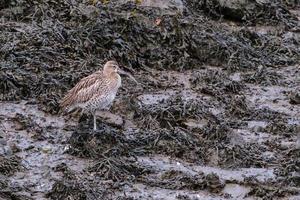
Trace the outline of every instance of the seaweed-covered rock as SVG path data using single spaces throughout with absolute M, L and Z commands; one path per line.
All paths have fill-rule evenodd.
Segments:
M 282 1 L 278 0 L 274 1 L 266 0 L 255 1 L 251 0 L 208 0 L 204 1 L 204 0 L 197 1 L 191 0 L 186 0 L 187 4 L 190 9 L 197 12 L 202 11 L 213 17 L 222 17 L 233 20 L 241 22 L 254 23 L 258 23 L 262 22 L 267 23 L 276 23 L 274 24 L 282 23 L 290 28 L 299 25 L 296 16 L 291 13 L 287 8 Z
M 220 66 L 229 70 L 256 70 L 258 65 L 267 66 L 279 66 L 298 63 L 300 56 L 299 50 L 296 46 L 295 37 L 283 40 L 279 37 L 256 35 L 254 40 L 250 43 L 248 35 L 243 31 L 238 30 L 233 33 L 227 27 L 213 22 L 203 15 L 195 17 L 173 12 L 166 12 L 163 16 L 160 11 L 170 9 L 141 6 L 133 2 L 111 2 L 92 5 L 88 2 L 76 1 L 61 1 L 57 2 L 49 1 L 40 2 L 25 0 L 16 2 L 13 6 L 27 7 L 22 14 L 16 15 L 15 20 L 22 18 L 21 23 L 1 24 L 0 41 L 3 45 L 0 49 L 1 68 L 0 73 L 0 100 L 13 100 L 35 98 L 43 105 L 43 110 L 53 113 L 58 113 L 58 103 L 65 91 L 72 86 L 81 78 L 100 68 L 101 64 L 107 59 L 115 59 L 129 68 L 139 70 L 148 68 L 181 70 L 186 69 L 195 69 L 204 64 Z M 162 22 L 158 24 L 155 22 L 158 18 Z M 285 20 L 293 22 L 292 18 Z M 33 19 L 36 23 L 30 23 Z
M 0 156 L 0 173 L 6 175 L 10 175 L 17 171 L 21 168 L 21 161 L 19 157 L 15 156 L 6 157 L 1 155 Z
M 134 180 L 139 176 L 146 173 L 148 170 L 145 168 L 136 163 L 136 161 L 131 159 L 119 157 L 106 157 L 100 159 L 95 163 L 91 166 L 88 169 L 89 172 L 94 172 L 100 177 L 105 180 L 121 181 L 125 181 Z
M 78 200 L 86 200 L 87 198 L 87 196 L 83 190 L 83 186 L 78 183 L 70 181 L 58 181 L 53 185 L 52 190 L 46 195 L 52 199 L 61 199 L 61 200 L 65 199 L 70 198 Z
M 292 104 L 300 104 L 300 93 L 294 92 L 290 95 L 290 101 L 288 101 Z
M 124 135 L 111 127 L 105 125 L 99 128 L 99 130 L 95 133 L 88 129 L 82 128 L 75 131 L 72 135 L 69 141 L 70 145 L 70 149 L 67 151 L 71 154 L 76 155 L 83 157 L 95 157 L 93 158 L 101 157 L 102 155 L 106 156 L 110 155 L 124 155 L 128 154 L 128 151 L 130 143 L 129 142 Z

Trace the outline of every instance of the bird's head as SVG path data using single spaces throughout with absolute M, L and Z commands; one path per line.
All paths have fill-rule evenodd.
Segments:
M 120 69 L 120 68 L 117 62 L 112 60 L 105 63 L 107 64 L 104 65 L 104 69 L 103 70 L 105 74 L 109 75 L 113 73 L 118 73 Z
M 120 68 L 119 64 L 115 61 L 112 60 L 107 62 L 106 63 L 104 66 L 104 70 L 103 68 L 104 74 L 108 75 L 108 76 L 112 74 L 117 73 L 121 74 L 126 75 L 130 78 L 135 82 L 138 83 L 135 79 L 130 73 L 126 72 Z

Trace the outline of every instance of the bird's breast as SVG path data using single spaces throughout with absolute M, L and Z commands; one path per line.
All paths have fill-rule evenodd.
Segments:
M 119 88 L 120 86 L 121 88 L 121 79 L 120 75 L 117 74 L 114 79 L 111 80 L 109 84 L 109 89 L 108 93 L 113 96 L 115 96 Z

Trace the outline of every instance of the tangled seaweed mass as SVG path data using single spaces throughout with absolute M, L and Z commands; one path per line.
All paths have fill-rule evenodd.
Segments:
M 259 0 L 168 0 L 164 1 L 146 0 L 0 0 L 0 199 L 206 199 L 219 198 L 236 199 L 246 197 L 268 199 L 300 198 L 300 106 L 300 34 L 300 6 L 298 0 Z M 90 116 L 81 116 L 80 120 L 59 115 L 59 101 L 80 79 L 94 72 L 110 59 L 116 60 L 129 70 L 141 84 L 137 87 L 129 80 L 123 78 L 123 86 L 112 108 L 110 119 L 98 120 L 99 130 L 93 133 Z

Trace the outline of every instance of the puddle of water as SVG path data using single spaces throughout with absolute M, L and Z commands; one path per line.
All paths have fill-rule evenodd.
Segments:
M 226 194 L 232 195 L 231 196 L 231 198 L 236 199 L 244 199 L 245 196 L 249 193 L 251 188 L 249 187 L 242 186 L 237 184 L 226 184 L 225 187 L 222 192 Z

